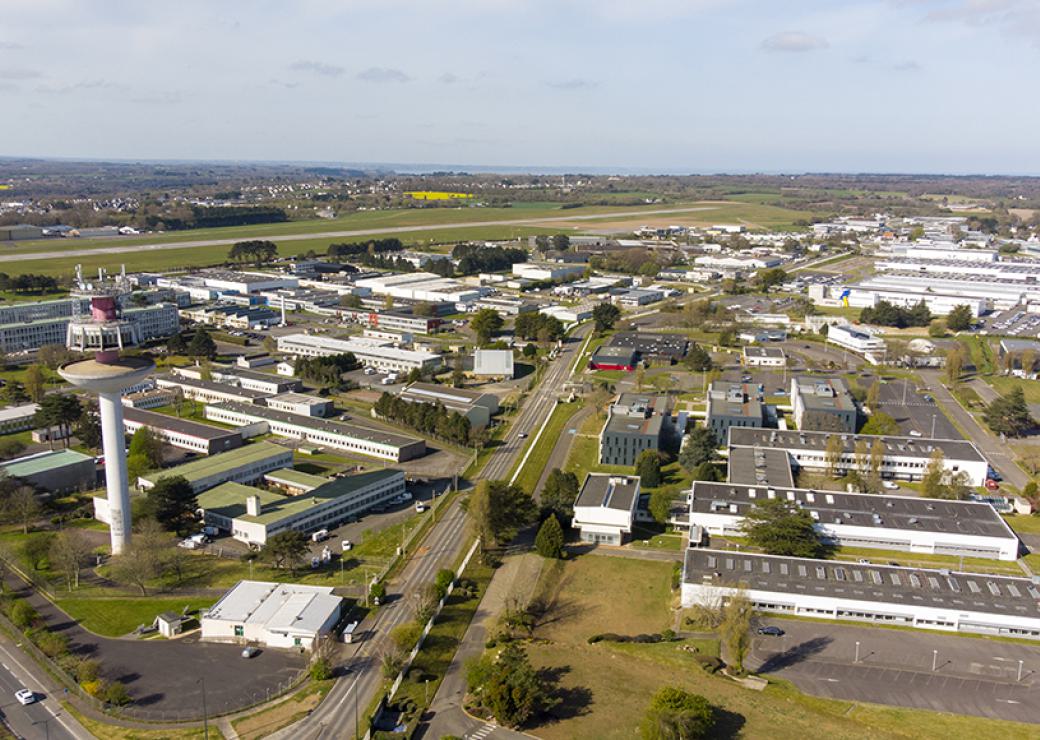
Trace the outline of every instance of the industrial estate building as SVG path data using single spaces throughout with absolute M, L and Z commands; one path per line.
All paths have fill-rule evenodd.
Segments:
M 432 370 L 440 367 L 442 360 L 441 355 L 397 348 L 389 342 L 365 338 L 352 338 L 348 340 L 335 339 L 328 337 L 303 334 L 291 334 L 277 338 L 278 350 L 286 354 L 306 356 L 327 356 L 350 353 L 362 364 L 379 370 L 397 372 L 407 372 L 413 369 Z
M 70 449 L 46 451 L 7 461 L 0 462 L 0 469 L 5 475 L 22 482 L 37 489 L 54 493 L 64 493 L 93 489 L 97 483 L 97 464 L 92 456 L 82 454 Z
M 258 405 L 228 402 L 214 405 L 207 405 L 204 411 L 206 419 L 242 428 L 243 435 L 248 437 L 268 433 L 301 440 L 317 445 L 399 462 L 421 456 L 426 453 L 425 440 L 362 425 L 356 422 L 346 423 L 288 413 Z
M 681 590 L 681 606 L 717 605 L 741 590 L 758 611 L 801 616 L 879 623 L 946 631 L 1040 639 L 1040 588 L 1031 579 L 944 570 L 936 570 L 796 558 L 704 549 L 688 549 L 685 554 Z
M 783 350 L 776 347 L 745 346 L 742 350 L 742 362 L 745 367 L 785 367 L 787 364 L 787 359 Z
M 591 473 L 586 476 L 574 506 L 573 527 L 579 530 L 581 541 L 599 544 L 621 545 L 630 536 L 639 498 L 640 480 L 638 476 L 625 476 Z
M 673 420 L 670 414 L 670 402 L 667 396 L 649 396 L 632 393 L 623 393 L 608 409 L 607 420 L 600 435 L 599 460 L 600 464 L 634 466 L 640 453 L 646 450 L 661 450 L 674 430 Z
M 69 325 L 75 315 L 72 311 L 81 299 L 69 299 L 64 301 L 45 302 L 70 307 L 70 313 L 51 317 L 25 321 L 0 315 L 0 321 L 11 321 L 11 323 L 0 323 L 0 350 L 9 353 L 26 350 L 34 350 L 49 344 L 65 344 Z M 176 304 L 160 303 L 154 305 L 124 308 L 121 312 L 122 318 L 134 325 L 141 342 L 172 336 L 179 330 L 178 310 Z
M 491 416 L 499 411 L 498 397 L 492 394 L 434 384 L 416 382 L 407 387 L 398 395 L 401 400 L 411 403 L 431 403 L 443 405 L 446 410 L 455 412 L 469 419 L 472 429 L 488 426 Z
M 265 473 L 292 465 L 293 451 L 272 442 L 264 441 L 246 445 L 235 450 L 188 462 L 171 468 L 153 472 L 138 478 L 137 485 L 144 490 L 152 488 L 160 478 L 183 476 L 192 486 L 193 490 L 197 493 L 229 481 L 241 483 L 252 483 L 261 479 Z
M 405 478 L 401 470 L 384 469 L 331 479 L 308 491 L 292 496 L 284 495 L 232 482 L 222 484 L 199 495 L 198 506 L 207 524 L 230 533 L 232 537 L 253 546 L 262 546 L 270 536 L 291 529 L 307 533 L 322 529 L 331 529 L 375 506 L 387 503 L 405 493 Z
M 827 342 L 858 353 L 872 355 L 876 357 L 882 357 L 887 348 L 884 341 L 865 329 L 845 324 L 833 324 L 828 327 Z
M 219 428 L 209 425 L 129 406 L 124 409 L 124 427 L 127 434 L 132 434 L 142 427 L 147 428 L 161 441 L 176 447 L 207 455 L 225 452 L 242 446 L 243 442 L 242 436 L 238 431 Z
M 211 608 L 203 611 L 200 620 L 202 639 L 217 642 L 251 643 L 273 648 L 301 648 L 309 651 L 320 637 L 329 635 L 338 623 L 342 613 L 343 598 L 334 595 L 332 587 L 250 581 L 240 581 Z
M 303 386 L 301 380 L 258 371 L 240 368 L 236 366 L 214 364 L 205 369 L 200 366 L 177 367 L 173 369 L 173 375 L 202 381 L 207 373 L 214 382 L 266 395 L 274 395 L 301 390 Z
M 905 551 L 915 553 L 951 555 L 1015 561 L 1019 555 L 1019 539 L 990 504 L 983 503 L 941 500 L 902 496 L 807 490 L 769 486 L 741 485 L 733 481 L 722 483 L 696 481 L 688 494 L 689 526 L 699 526 L 714 535 L 740 535 L 744 516 L 758 502 L 775 499 L 788 501 L 810 513 L 821 538 L 835 545 Z
M 0 409 L 0 434 L 9 434 L 33 429 L 35 425 L 34 420 L 36 412 L 40 409 L 39 404 L 29 403 Z
M 324 397 L 292 392 L 266 398 L 263 402 L 267 407 L 277 411 L 312 417 L 330 417 L 334 412 L 334 402 Z
M 513 350 L 501 350 L 475 349 L 473 356 L 473 367 L 472 374 L 479 378 L 513 379 L 515 373 Z
M 839 476 L 853 470 L 867 476 L 871 473 L 869 461 L 857 460 L 856 447 L 859 442 L 870 454 L 878 444 L 881 455 L 880 475 L 886 479 L 917 481 L 922 479 L 934 454 L 941 451 L 943 469 L 951 474 L 964 473 L 970 486 L 984 486 L 989 466 L 987 460 L 972 442 L 963 440 L 844 434 L 820 432 L 741 428 L 734 427 L 729 430 L 729 448 L 743 447 L 780 449 L 786 451 L 791 463 L 796 469 L 827 470 L 832 466 Z M 832 461 L 827 459 L 827 446 L 829 439 L 840 438 L 844 444 L 842 453 Z
M 730 383 L 714 382 L 709 387 L 707 397 L 707 413 L 706 424 L 714 433 L 719 444 L 723 444 L 727 440 L 729 427 L 747 427 L 760 428 L 764 426 L 766 421 L 766 408 L 761 394 L 754 385 L 743 383 Z
M 156 385 L 161 389 L 168 389 L 179 393 L 186 399 L 200 401 L 206 403 L 233 402 L 252 403 L 260 399 L 266 398 L 268 394 L 258 391 L 250 390 L 227 384 L 181 376 L 160 376 L 155 378 Z
M 792 378 L 790 395 L 792 402 L 794 419 L 799 429 L 839 432 L 855 432 L 857 427 L 858 408 L 843 379 L 837 378 L 820 378 L 804 376 Z
M 438 331 L 443 323 L 442 319 L 435 317 L 418 316 L 398 311 L 362 309 L 339 308 L 338 313 L 342 320 L 359 324 L 369 328 L 394 332 L 409 332 L 421 334 L 432 334 Z

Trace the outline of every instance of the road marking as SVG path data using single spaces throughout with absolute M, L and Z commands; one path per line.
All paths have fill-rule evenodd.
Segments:
M 1020 704 L 1021 702 L 1016 700 L 1008 699 L 1000 699 L 997 701 L 999 701 L 1010 704 Z

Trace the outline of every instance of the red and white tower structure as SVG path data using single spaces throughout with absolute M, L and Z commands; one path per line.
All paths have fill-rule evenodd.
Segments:
M 74 385 L 98 393 L 101 419 L 112 554 L 122 554 L 130 540 L 131 522 L 123 413 L 120 397 L 125 389 L 141 382 L 155 369 L 154 363 L 145 357 L 123 357 L 120 350 L 137 345 L 140 341 L 138 326 L 121 317 L 115 295 L 102 289 L 90 296 L 90 315 L 73 317 L 68 327 L 67 346 L 76 351 L 95 354 L 93 358 L 69 363 L 59 369 L 60 375 Z

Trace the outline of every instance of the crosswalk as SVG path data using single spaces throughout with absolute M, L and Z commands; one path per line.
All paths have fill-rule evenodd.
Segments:
M 473 732 L 466 735 L 466 740 L 483 740 L 495 730 L 496 726 L 490 723 L 486 723 Z

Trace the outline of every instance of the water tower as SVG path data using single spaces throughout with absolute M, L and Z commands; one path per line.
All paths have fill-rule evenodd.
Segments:
M 59 374 L 70 383 L 98 394 L 103 444 L 112 554 L 121 554 L 129 543 L 131 524 L 123 410 L 120 398 L 124 389 L 142 382 L 154 369 L 154 363 L 144 357 L 122 357 L 121 350 L 140 344 L 140 334 L 136 324 L 121 317 L 117 302 L 118 288 L 106 292 L 102 285 L 90 289 L 90 315 L 73 316 L 67 331 L 67 345 L 70 349 L 88 354 L 93 353 L 93 358 L 70 363 L 59 368 Z

